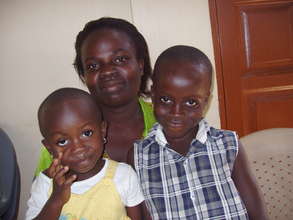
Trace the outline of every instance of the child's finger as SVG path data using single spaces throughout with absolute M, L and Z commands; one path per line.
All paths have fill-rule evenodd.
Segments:
M 59 163 L 55 168 L 55 170 L 56 174 L 62 170 L 63 168 L 63 166 Z
M 73 182 L 77 179 L 77 175 L 72 175 L 66 179 L 64 183 L 66 185 L 71 186 Z
M 50 167 L 46 169 L 44 173 L 49 177 L 51 178 L 55 178 L 54 177 L 56 174 L 56 169 L 58 165 L 58 161 L 57 159 L 53 159 L 53 160 L 50 166 L 48 166 Z
M 55 167 L 54 173 L 55 171 L 55 176 L 63 167 L 61 163 L 61 159 L 63 155 L 62 152 L 58 152 L 58 154 L 56 158 L 54 158 L 55 164 L 54 169 Z
M 63 154 L 62 152 L 58 152 L 57 158 L 61 163 L 61 161 Z
M 56 174 L 54 178 L 55 181 L 59 184 L 63 184 L 64 182 L 65 177 L 64 176 L 67 171 L 68 173 L 69 167 L 67 166 L 64 167 L 59 169 Z

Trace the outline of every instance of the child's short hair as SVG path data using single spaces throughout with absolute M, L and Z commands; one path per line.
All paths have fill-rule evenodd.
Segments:
M 162 52 L 157 59 L 155 64 L 154 67 L 154 72 L 152 78 L 154 79 L 156 76 L 159 67 L 163 60 L 164 61 L 168 60 L 186 61 L 194 63 L 196 65 L 203 65 L 206 70 L 210 75 L 210 80 L 211 78 L 212 72 L 213 70 L 212 65 L 208 57 L 200 50 L 194 47 L 183 45 L 177 45 L 169 48 Z
M 76 88 L 62 88 L 57 90 L 56 90 L 49 95 L 45 99 L 41 104 L 38 110 L 38 116 L 39 128 L 42 135 L 44 138 L 46 135 L 46 128 L 45 123 L 46 117 L 46 113 L 50 112 L 51 108 L 57 105 L 60 105 L 66 101 L 70 100 L 74 100 L 81 99 L 86 100 L 88 104 L 89 105 L 84 107 L 94 108 L 92 109 L 97 111 L 96 112 L 96 113 L 99 120 L 102 120 L 101 112 L 92 96 L 87 92 L 83 90 Z
M 143 36 L 137 29 L 134 25 L 127 21 L 122 19 L 107 17 L 102 17 L 102 18 L 88 22 L 84 27 L 82 31 L 80 31 L 76 38 L 75 48 L 76 52 L 76 56 L 74 62 L 74 66 L 80 78 L 83 82 L 84 72 L 81 59 L 81 48 L 83 43 L 88 36 L 93 32 L 103 29 L 110 29 L 119 31 L 125 33 L 129 38 L 132 42 L 136 51 L 137 59 L 143 60 L 144 62 L 143 76 L 141 77 L 140 95 L 148 95 L 149 91 L 148 92 L 147 82 L 150 78 L 152 70 L 151 68 L 150 59 L 148 48 L 145 38 Z

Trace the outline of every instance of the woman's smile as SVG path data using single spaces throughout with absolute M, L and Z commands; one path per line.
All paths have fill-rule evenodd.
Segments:
M 124 82 L 124 81 L 120 79 L 111 78 L 109 79 L 101 80 L 99 85 L 101 90 L 105 92 L 114 92 L 123 88 L 124 88 L 125 83 Z

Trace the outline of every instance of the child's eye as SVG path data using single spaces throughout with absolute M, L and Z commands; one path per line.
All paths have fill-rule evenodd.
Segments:
M 160 102 L 165 103 L 163 104 L 167 104 L 171 103 L 171 99 L 168 98 L 170 97 L 164 96 L 160 98 Z
M 65 139 L 62 139 L 58 140 L 56 144 L 59 146 L 65 146 L 68 142 L 69 141 Z
M 93 132 L 92 130 L 85 130 L 82 134 L 82 136 L 87 137 L 88 137 L 92 136 Z
M 192 100 L 188 100 L 186 103 L 187 106 L 190 107 L 196 107 L 200 104 L 195 100 L 191 99 Z
M 128 59 L 128 57 L 124 56 L 119 56 L 115 58 L 114 61 L 115 63 L 120 64 L 126 62 Z
M 89 72 L 93 72 L 98 70 L 99 66 L 98 64 L 94 63 L 92 64 L 90 64 L 86 66 L 87 71 Z

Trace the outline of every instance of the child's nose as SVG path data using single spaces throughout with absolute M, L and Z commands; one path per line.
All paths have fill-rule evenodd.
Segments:
M 176 115 L 181 115 L 182 113 L 182 107 L 181 109 L 180 103 L 176 103 L 172 106 L 171 113 L 171 114 Z
M 80 139 L 79 138 L 75 138 L 74 140 L 73 138 L 73 148 L 74 150 L 78 149 L 82 147 L 82 143 Z

